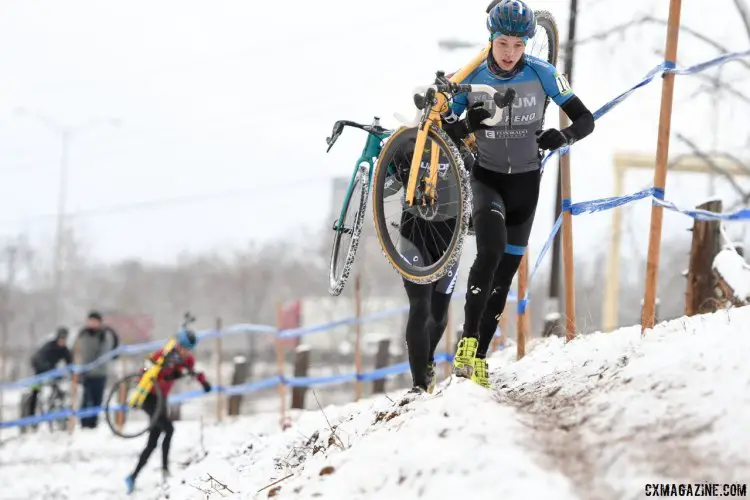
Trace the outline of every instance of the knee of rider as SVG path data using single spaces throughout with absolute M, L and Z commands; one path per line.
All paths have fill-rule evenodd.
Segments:
M 409 315 L 414 318 L 421 318 L 425 319 L 429 316 L 430 308 L 430 303 L 428 299 L 420 297 L 418 298 L 413 298 L 410 300 L 409 311 Z
M 484 251 L 502 255 L 505 251 L 507 240 L 507 234 L 504 217 L 499 210 L 489 208 L 477 211 L 474 215 L 474 222 L 476 237 L 477 251 L 483 250 Z

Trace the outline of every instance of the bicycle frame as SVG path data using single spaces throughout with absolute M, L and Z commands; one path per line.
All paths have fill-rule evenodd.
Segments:
M 431 107 L 425 109 L 417 134 L 414 152 L 408 181 L 405 193 L 406 197 L 405 201 L 408 206 L 414 206 L 415 194 L 419 169 L 430 127 L 434 124 L 441 128 L 442 123 L 441 114 L 448 111 L 448 98 L 441 92 L 435 92 Z M 455 84 L 462 81 L 486 59 L 492 46 L 490 44 L 481 51 L 466 65 L 448 79 L 448 81 Z M 435 192 L 437 184 L 439 153 L 439 148 L 431 148 L 429 175 L 426 185 L 425 195 L 432 196 Z
M 345 201 L 351 197 L 355 184 L 356 177 L 360 167 L 363 163 L 368 165 L 368 177 L 367 182 L 369 187 L 371 183 L 375 161 L 379 156 L 382 150 L 382 144 L 383 140 L 390 136 L 392 131 L 380 127 L 377 116 L 369 127 L 348 121 L 339 121 L 334 127 L 334 134 L 328 139 L 329 151 L 342 131 L 344 126 L 350 126 L 364 130 L 368 133 L 367 140 L 360 156 L 356 162 L 351 178 L 345 198 Z M 341 211 L 333 229 L 337 231 L 343 230 L 343 224 L 346 213 L 347 203 L 342 203 Z

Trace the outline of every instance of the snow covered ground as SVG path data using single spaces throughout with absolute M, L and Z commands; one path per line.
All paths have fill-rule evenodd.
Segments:
M 663 323 L 643 338 L 638 327 L 581 337 L 567 344 L 556 338 L 535 341 L 522 361 L 515 362 L 515 348 L 506 349 L 491 359 L 492 390 L 488 391 L 463 380 L 454 380 L 440 393 L 401 405 L 403 390 L 355 403 L 292 414 L 292 427 L 280 432 L 277 414 L 267 414 L 202 426 L 197 422 L 178 422 L 173 443 L 172 477 L 165 486 L 160 486 L 158 449 L 140 477 L 134 499 L 207 499 L 291 498 L 486 499 L 643 499 L 646 483 L 746 483 L 750 477 L 750 437 L 746 431 L 750 415 L 750 335 L 750 307 Z M 123 478 L 133 467 L 145 439 L 125 440 L 114 438 L 103 428 L 70 436 L 37 434 L 10 439 L 0 449 L 0 499 L 125 499 Z

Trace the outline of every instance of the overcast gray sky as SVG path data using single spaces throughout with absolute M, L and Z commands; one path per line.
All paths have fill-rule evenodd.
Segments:
M 239 247 L 251 239 L 266 240 L 328 224 L 331 176 L 349 174 L 364 137 L 354 133 L 326 156 L 324 140 L 336 118 L 369 121 L 375 113 L 394 127 L 393 111 L 409 112 L 412 87 L 430 82 L 435 69 L 454 70 L 473 55 L 476 49 L 441 52 L 436 39 L 456 37 L 481 44 L 486 40 L 484 0 L 382 0 L 376 3 L 347 0 L 264 2 L 236 1 L 3 1 L 0 25 L 0 238 L 27 232 L 36 245 L 50 247 L 57 201 L 60 135 L 33 118 L 13 114 L 20 105 L 68 126 L 99 118 L 118 118 L 120 127 L 101 124 L 76 133 L 71 142 L 68 211 L 80 214 L 69 220 L 93 257 L 109 261 L 126 257 L 169 262 L 180 253 Z M 612 195 L 612 154 L 619 149 L 654 154 L 661 87 L 659 79 L 598 122 L 595 134 L 574 147 L 574 201 Z M 655 52 L 663 48 L 664 31 L 651 26 L 603 45 L 586 45 L 580 48 L 572 87 L 592 110 L 632 85 L 661 60 Z M 713 143 L 710 97 L 687 99 L 703 82 L 688 76 L 678 77 L 673 127 L 708 148 Z M 581 0 L 580 35 L 601 31 L 641 12 L 666 18 L 668 1 Z M 748 135 L 747 110 L 723 96 L 719 106 L 718 145 L 743 154 Z M 581 258 L 603 243 L 611 212 L 575 218 L 576 251 Z M 670 177 L 667 198 L 691 206 L 709 195 L 706 178 L 682 175 Z M 729 0 L 716 0 L 717 12 L 729 12 L 728 27 L 711 34 L 716 41 L 736 50 L 746 50 L 749 42 Z M 532 243 L 533 259 L 551 228 L 554 197 L 554 175 L 547 175 Z M 695 64 L 717 54 L 705 45 L 683 35 L 678 57 L 681 65 Z M 683 2 L 683 23 L 707 31 L 705 3 Z M 550 10 L 557 18 L 564 38 L 568 0 L 532 2 L 533 8 Z M 641 202 L 629 210 L 639 236 L 647 234 L 649 203 Z M 650 172 L 630 174 L 626 188 L 632 192 L 652 183 Z M 748 72 L 733 63 L 724 69 L 749 94 Z M 665 220 L 673 235 L 692 224 L 685 216 L 668 214 Z M 547 124 L 557 124 L 557 107 L 550 106 Z M 722 182 L 719 194 L 732 194 Z M 639 244 L 645 254 L 646 238 Z

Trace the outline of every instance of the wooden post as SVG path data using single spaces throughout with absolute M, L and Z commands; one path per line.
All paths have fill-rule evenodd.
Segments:
M 278 390 L 280 403 L 280 422 L 283 429 L 286 424 L 286 388 L 284 372 L 285 374 L 285 355 L 284 340 L 278 336 L 283 326 L 283 307 L 280 303 L 277 307 L 277 327 L 278 331 L 275 340 L 277 363 L 277 368 L 280 379 L 278 386 Z
M 447 318 L 447 326 L 445 334 L 445 350 L 449 355 L 453 355 L 455 352 L 453 341 L 454 322 L 453 322 L 452 301 L 450 301 L 448 307 Z M 450 377 L 452 372 L 452 363 L 450 362 L 445 363 L 444 375 L 446 378 Z
M 714 259 L 721 249 L 721 236 L 720 221 L 704 221 L 694 220 L 690 260 L 687 279 L 685 313 L 688 316 L 715 311 L 715 307 L 710 306 L 714 303 L 716 282 L 713 270 L 713 263 Z M 700 205 L 696 208 L 717 213 L 722 211 L 722 200 L 711 200 Z
M 117 400 L 119 405 L 126 405 L 127 401 L 127 384 L 121 383 L 119 386 Z M 125 421 L 126 411 L 119 411 L 116 413 L 115 420 L 116 426 L 120 432 L 122 431 Z M 126 362 L 124 356 L 120 356 L 118 366 L 119 364 L 119 374 L 121 379 L 124 378 L 126 371 Z
M 74 413 L 79 407 L 79 403 L 77 394 L 79 375 L 78 373 L 72 373 L 71 378 L 70 408 Z M 73 351 L 73 358 L 74 364 L 80 364 L 80 343 L 78 338 L 76 338 Z M 68 420 L 68 433 L 72 434 L 75 428 L 76 416 L 71 415 Z
M 389 353 L 390 339 L 386 338 L 378 341 L 378 347 L 375 359 L 375 370 L 388 366 L 389 360 Z M 373 394 L 381 394 L 385 392 L 385 386 L 386 378 L 373 381 Z
M 522 314 L 519 310 L 517 317 L 517 361 L 525 356 L 525 350 L 528 330 L 527 329 L 528 324 L 526 320 L 529 311 L 525 310 Z M 518 272 L 518 303 L 520 304 L 526 295 L 528 274 L 528 252 L 527 250 L 522 258 Z M 528 305 L 524 306 L 526 310 Z
M 2 331 L 2 341 L 0 351 L 0 383 L 5 382 L 6 373 L 7 371 L 6 367 L 7 363 L 8 353 L 7 345 L 8 341 L 8 337 L 7 328 L 3 326 Z M 0 387 L 0 421 L 3 421 L 3 408 L 4 402 L 3 395 L 3 391 Z M 23 412 L 19 414 L 23 417 L 24 413 Z M 22 402 L 21 408 L 23 408 L 23 404 Z
M 500 337 L 493 337 L 493 352 L 497 351 L 499 345 L 504 345 L 507 338 L 506 327 L 507 329 L 507 317 L 504 310 L 501 314 L 500 318 L 498 322 L 498 326 L 500 330 Z
M 294 377 L 306 377 L 308 374 L 310 359 L 310 347 L 305 345 L 299 345 L 295 348 Z M 292 394 L 291 409 L 304 409 L 304 401 L 307 387 L 292 387 Z
M 217 389 L 222 386 L 222 370 L 221 370 L 223 361 L 222 344 L 222 339 L 221 335 L 222 329 L 222 321 L 220 317 L 216 317 L 216 329 L 219 334 L 215 340 L 215 361 L 216 365 L 215 382 L 215 386 Z M 216 410 L 216 420 L 221 423 L 223 411 L 223 401 L 224 397 L 222 393 L 217 390 L 215 394 Z
M 648 329 L 653 328 L 655 321 L 655 312 L 663 215 L 663 208 L 659 205 L 653 204 L 651 208 L 651 225 L 647 261 L 646 282 L 642 320 L 642 335 Z M 671 125 L 671 120 L 675 74 L 670 72 L 663 75 L 660 116 L 657 142 L 656 163 L 654 174 L 654 187 L 663 195 L 666 186 L 667 166 Z M 681 8 L 681 0 L 670 0 L 665 53 L 665 60 L 674 66 L 676 60 Z
M 659 322 L 659 312 L 660 300 L 657 296 L 655 300 L 654 316 L 655 322 Z M 641 299 L 640 306 L 641 304 L 641 318 L 643 314 L 644 304 L 644 299 Z
M 355 297 L 355 315 L 356 319 L 355 332 L 355 350 L 354 354 L 355 360 L 355 373 L 359 376 L 362 372 L 361 339 L 361 325 L 360 321 L 361 317 L 361 276 L 359 272 L 355 278 L 355 289 L 354 293 Z M 362 391 L 362 385 L 360 381 L 356 379 L 355 384 L 355 402 L 360 399 Z
M 233 361 L 234 368 L 232 378 L 232 385 L 237 385 L 246 381 L 247 379 L 249 368 L 249 363 L 246 357 L 240 356 L 236 356 Z M 229 397 L 228 402 L 228 416 L 236 416 L 240 414 L 242 395 L 238 394 Z
M 621 256 L 620 252 L 621 240 L 622 212 L 624 207 L 612 209 L 612 221 L 606 279 L 605 294 L 603 308 L 603 332 L 610 332 L 616 329 L 619 325 L 619 300 Z M 625 169 L 616 164 L 614 169 L 615 183 L 615 197 L 621 197 L 624 189 L 624 177 Z
M 572 214 L 569 209 L 563 212 L 562 228 L 563 244 L 563 256 L 565 287 L 565 317 L 566 339 L 568 342 L 575 337 L 576 331 L 575 300 L 575 279 L 573 249 Z M 567 154 L 560 158 L 561 191 L 561 197 L 564 203 L 571 203 L 572 190 L 571 183 L 570 162 Z M 568 125 L 568 120 L 567 116 L 562 111 L 560 114 L 560 127 L 563 128 Z

